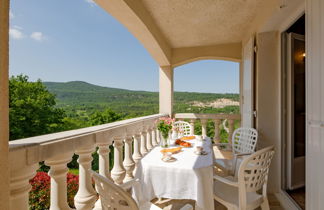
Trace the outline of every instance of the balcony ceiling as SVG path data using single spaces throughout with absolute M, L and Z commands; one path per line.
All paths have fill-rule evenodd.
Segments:
M 172 48 L 203 46 L 214 45 L 228 43 L 234 43 L 241 42 L 243 37 L 248 31 L 251 23 L 264 2 L 259 0 L 175 0 L 171 1 L 161 0 L 142 0 L 144 6 L 149 12 L 155 22 Z
M 275 9 L 279 7 L 279 0 L 135 0 L 94 0 L 99 5 L 125 26 L 145 47 L 160 65 L 171 65 L 176 66 L 188 62 L 202 58 L 218 58 L 228 60 L 240 61 L 241 55 L 241 42 L 248 37 Z

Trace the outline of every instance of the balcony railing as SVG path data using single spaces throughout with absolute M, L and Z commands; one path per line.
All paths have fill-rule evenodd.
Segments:
M 220 134 L 220 125 L 223 124 L 224 129 L 227 131 L 228 135 L 228 142 L 231 143 L 232 135 L 234 131 L 234 127 L 235 121 L 238 121 L 240 125 L 240 114 L 206 114 L 184 113 L 177 113 L 176 115 L 175 113 L 175 118 L 179 120 L 189 120 L 191 127 L 192 132 L 194 132 L 195 128 L 195 123 L 198 119 L 199 120 L 201 124 L 201 130 L 202 136 L 207 136 L 208 131 L 207 130 L 207 125 L 208 121 L 212 121 L 214 124 L 214 141 L 215 143 L 219 143 L 221 139 Z M 226 120 L 228 123 L 228 127 L 226 127 Z
M 34 177 L 39 166 L 39 162 L 44 161 L 46 165 L 50 167 L 49 174 L 51 178 L 50 201 L 50 209 L 70 209 L 67 202 L 67 188 L 66 177 L 68 170 L 67 165 L 72 159 L 73 154 L 79 155 L 78 161 L 79 165 L 79 188 L 74 200 L 74 203 L 77 209 L 90 209 L 95 205 L 100 205 L 100 200 L 97 201 L 97 194 L 94 190 L 89 172 L 93 158 L 92 154 L 98 146 L 99 164 L 99 173 L 104 176 L 112 179 L 117 185 L 133 179 L 133 173 L 136 167 L 136 164 L 142 157 L 159 144 L 160 136 L 155 126 L 155 121 L 159 118 L 166 115 L 159 114 L 137 118 L 96 126 L 75 130 L 57 133 L 35 137 L 12 141 L 10 143 L 10 175 L 11 179 L 10 184 L 10 209 L 28 209 L 29 192 L 31 188 L 29 180 Z M 215 139 L 219 139 L 219 126 L 222 120 L 227 119 L 229 123 L 229 132 L 233 132 L 234 124 L 234 120 L 239 120 L 240 115 L 206 114 L 176 114 L 175 117 L 179 119 L 190 119 L 192 127 L 195 120 L 201 120 L 202 126 L 202 134 L 207 135 L 206 123 L 208 119 L 212 119 L 215 124 Z M 111 171 L 109 165 L 110 145 L 113 145 L 113 167 Z

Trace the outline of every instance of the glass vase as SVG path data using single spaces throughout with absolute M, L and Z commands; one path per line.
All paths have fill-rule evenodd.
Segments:
M 160 140 L 161 138 L 160 146 L 164 148 L 165 148 L 169 147 L 170 143 L 169 142 L 170 133 L 169 132 L 167 136 L 166 136 L 161 133 L 160 134 Z

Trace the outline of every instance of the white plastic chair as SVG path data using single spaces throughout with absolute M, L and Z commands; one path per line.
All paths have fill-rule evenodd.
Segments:
M 184 136 L 188 136 L 192 135 L 191 128 L 190 124 L 188 122 L 184 121 L 177 121 L 173 123 L 173 126 L 176 128 L 178 128 L 178 130 L 184 132 L 184 134 L 183 132 Z
M 262 210 L 270 210 L 267 195 L 267 185 L 269 169 L 270 164 L 272 159 L 274 155 L 274 147 L 272 146 L 258 151 L 251 155 L 244 158 L 240 166 L 238 173 L 238 179 L 236 182 L 234 177 L 227 177 L 225 178 L 220 176 L 214 175 L 214 199 L 216 200 L 231 210 L 244 210 L 255 209 L 260 206 Z M 262 193 L 258 192 L 262 189 Z
M 215 162 L 215 166 L 223 171 L 225 175 L 231 174 L 229 175 L 234 175 L 236 171 L 237 166 L 240 160 L 243 156 L 252 154 L 255 150 L 255 148 L 257 144 L 258 137 L 258 133 L 256 129 L 252 128 L 238 128 L 233 132 L 232 141 L 231 148 L 232 146 L 233 159 L 216 159 Z M 227 147 L 231 144 L 227 143 L 221 143 L 219 144 L 214 144 L 217 146 L 227 146 Z
M 160 210 L 162 209 L 155 205 L 150 202 L 148 202 L 138 207 L 136 202 L 126 190 L 130 189 L 134 185 L 139 182 L 134 180 L 121 185 L 116 185 L 110 180 L 105 177 L 100 175 L 94 171 L 90 170 L 90 172 L 95 182 L 95 186 L 100 198 L 101 202 L 102 210 Z M 193 207 L 189 204 L 187 204 L 179 210 L 193 210 Z

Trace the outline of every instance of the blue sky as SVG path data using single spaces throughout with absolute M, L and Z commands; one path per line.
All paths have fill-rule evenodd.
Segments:
M 25 74 L 32 80 L 40 79 L 44 81 L 53 81 L 62 82 L 79 80 L 103 86 L 137 90 L 158 91 L 158 65 L 141 44 L 126 28 L 90 0 L 11 0 L 10 21 L 10 75 Z M 182 91 L 225 93 L 239 92 L 239 64 L 231 62 L 206 60 L 195 62 L 175 68 L 175 90 Z

